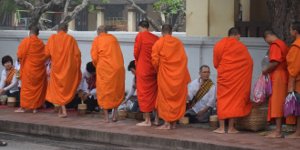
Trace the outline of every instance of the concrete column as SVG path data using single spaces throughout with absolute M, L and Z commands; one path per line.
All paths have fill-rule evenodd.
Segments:
M 128 17 L 127 21 L 128 23 L 127 28 L 129 32 L 133 32 L 136 31 L 136 13 L 134 8 L 130 7 L 128 7 Z
M 250 1 L 252 0 L 240 0 L 240 2 L 242 9 L 242 21 L 246 21 L 244 22 L 249 21 L 250 21 L 250 4 L 251 6 Z
M 75 19 L 74 19 L 68 23 L 68 29 L 74 31 L 76 30 Z
M 218 37 L 228 36 L 227 35 L 227 31 L 228 33 L 229 28 L 234 27 L 234 1 L 236 0 L 209 0 L 209 36 Z
M 19 26 L 18 25 L 18 19 L 17 12 L 13 12 L 12 15 L 12 21 L 11 25 L 15 27 Z
M 97 28 L 101 25 L 105 25 L 104 10 L 106 9 L 102 7 L 98 7 L 96 8 L 97 10 Z
M 186 0 L 186 32 L 188 36 L 208 36 L 208 13 L 209 9 L 208 8 L 209 0 Z

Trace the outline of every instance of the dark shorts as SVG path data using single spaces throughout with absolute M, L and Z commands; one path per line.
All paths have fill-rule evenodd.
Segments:
M 9 97 L 15 97 L 16 99 L 16 106 L 19 107 L 20 105 L 20 91 L 16 91 L 11 93 L 8 91 L 7 90 L 6 95 Z

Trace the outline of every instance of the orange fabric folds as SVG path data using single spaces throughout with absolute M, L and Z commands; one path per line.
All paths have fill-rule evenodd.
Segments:
M 156 98 L 157 94 L 157 75 L 155 70 L 151 62 L 151 59 L 152 47 L 157 40 L 159 40 L 157 36 L 147 31 L 143 32 L 142 32 L 137 35 L 134 47 L 134 53 L 136 64 L 136 76 L 137 92 L 139 107 L 142 112 L 152 112 L 155 107 Z
M 176 38 L 169 35 L 165 35 L 167 36 L 162 37 L 157 41 L 153 47 L 152 54 L 152 63 L 157 71 L 157 78 L 158 90 L 156 106 L 158 111 L 159 116 L 163 119 L 168 122 L 172 122 L 178 120 L 183 117 L 186 109 L 187 86 L 190 81 L 190 77 L 187 66 L 188 62 L 184 47 L 181 41 Z
M 246 116 L 250 113 L 252 106 L 250 100 L 251 83 L 252 79 L 253 63 L 252 59 L 246 47 L 239 41 L 234 38 L 224 38 L 216 44 L 214 48 L 214 55 L 213 57 L 214 65 L 217 70 L 217 108 L 218 118 L 222 120 L 224 119 L 240 117 Z
M 123 56 L 121 50 L 120 46 L 117 40 L 114 36 L 110 34 L 103 33 L 94 39 L 92 46 L 91 53 L 92 60 L 96 68 L 96 75 L 97 73 L 96 82 L 97 96 L 98 104 L 104 109 L 110 109 L 117 108 L 124 99 L 125 87 L 125 73 Z
M 47 90 L 46 99 L 50 102 L 57 105 L 65 105 L 69 103 L 73 98 L 75 94 L 79 84 L 81 80 L 81 53 L 79 49 L 76 41 L 73 37 L 62 31 L 57 34 L 55 34 L 50 37 L 46 46 L 46 57 L 51 59 L 51 66 L 50 79 L 48 82 Z
M 36 35 L 32 35 L 24 39 L 20 44 L 18 49 L 17 56 L 20 62 L 21 67 L 20 70 L 20 78 L 22 85 L 20 96 L 20 104 L 22 108 L 29 109 L 36 109 L 40 107 L 44 103 L 45 99 L 47 84 L 45 60 L 45 54 L 44 45 L 43 41 L 39 39 Z

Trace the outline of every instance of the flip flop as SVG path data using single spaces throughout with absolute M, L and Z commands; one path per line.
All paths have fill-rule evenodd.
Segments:
M 7 142 L 1 141 L 0 142 L 0 146 L 7 146 Z

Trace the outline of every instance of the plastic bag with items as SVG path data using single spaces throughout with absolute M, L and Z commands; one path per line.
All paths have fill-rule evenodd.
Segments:
M 297 99 L 294 92 L 293 92 L 289 94 L 286 98 L 284 106 L 284 115 L 285 117 L 297 115 L 297 114 L 300 115 L 300 103 L 296 101 L 298 100 Z
M 256 103 L 264 103 L 268 97 L 272 94 L 272 86 L 271 81 L 269 75 L 261 75 L 255 84 L 253 94 L 254 95 L 252 101 Z

